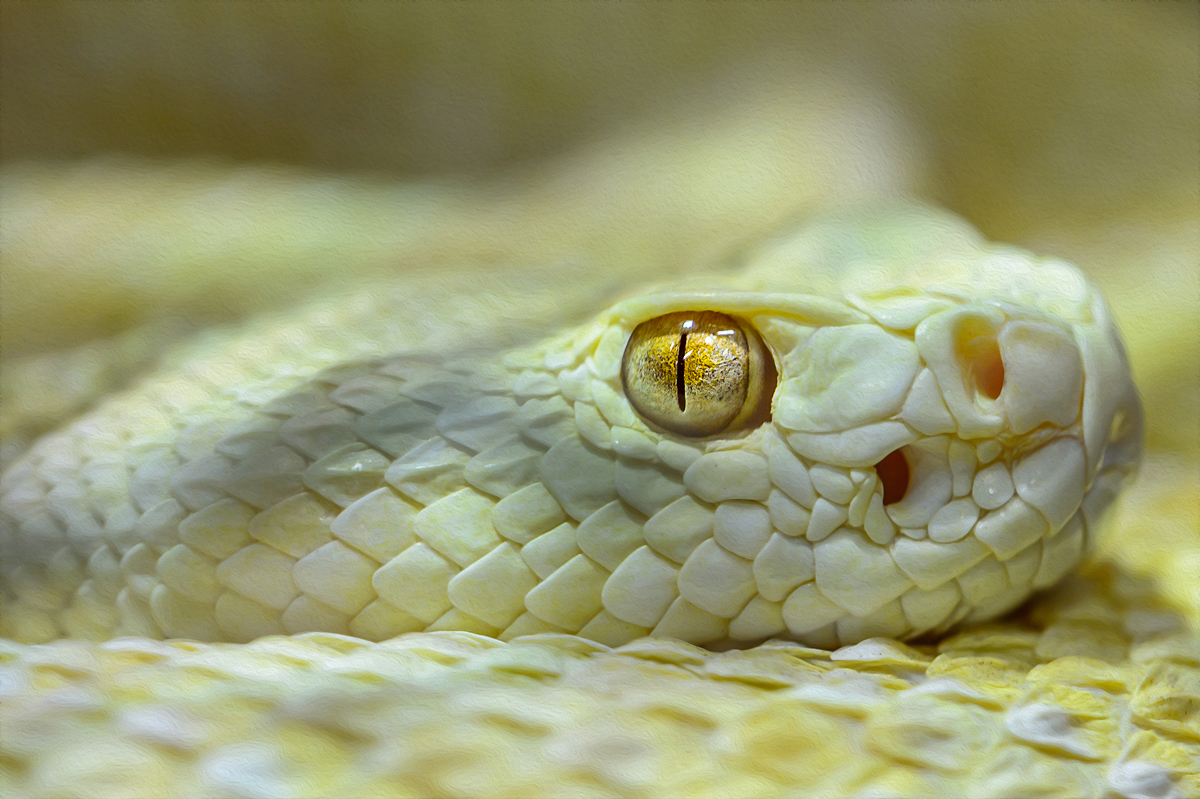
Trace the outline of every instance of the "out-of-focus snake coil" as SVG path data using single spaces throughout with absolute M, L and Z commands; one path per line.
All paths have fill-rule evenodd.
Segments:
M 985 625 L 1062 581 L 1096 545 L 1110 505 L 1141 459 L 1141 411 L 1122 346 L 1102 297 L 1072 265 L 985 243 L 960 220 L 920 207 L 889 207 L 828 214 L 753 250 L 735 266 L 679 284 L 638 288 L 586 324 L 542 337 L 533 323 L 570 288 L 544 285 L 521 305 L 468 300 L 451 316 L 423 315 L 419 293 L 325 307 L 196 342 L 181 362 L 37 442 L 0 482 L 0 632 L 4 633 L 0 772 L 9 788 L 49 794 L 92 783 L 136 792 L 326 794 L 552 794 L 568 783 L 599 793 L 774 793 L 796 786 L 832 794 L 925 795 L 973 788 L 979 795 L 1180 795 L 1196 786 L 1197 709 L 1179 711 L 1179 697 L 1200 695 L 1196 651 L 1167 624 L 1130 651 L 1121 614 L 1153 613 L 1145 587 L 1101 571 L 1062 584 L 1016 621 Z M 633 410 L 622 379 L 622 353 L 639 323 L 677 311 L 720 311 L 759 336 L 774 364 L 769 420 L 701 439 L 665 431 Z M 908 475 L 892 487 L 876 465 L 899 456 Z M 99 729 L 111 730 L 103 747 L 76 746 Z

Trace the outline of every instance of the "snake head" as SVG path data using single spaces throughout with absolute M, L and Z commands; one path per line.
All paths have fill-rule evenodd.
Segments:
M 321 630 L 380 640 L 415 631 L 459 630 L 507 638 L 538 633 L 570 633 L 615 646 L 649 634 L 703 644 L 747 644 L 777 636 L 827 648 L 875 636 L 912 637 L 999 615 L 1063 576 L 1084 556 L 1107 508 L 1140 457 L 1141 413 L 1120 342 L 1102 299 L 1073 266 L 986 244 L 961 221 L 923 208 L 823 216 L 765 245 L 726 273 L 629 297 L 582 326 L 535 344 L 473 359 L 427 350 L 363 359 L 359 326 L 328 324 L 336 315 L 320 310 L 304 324 L 197 344 L 186 371 L 139 386 L 38 442 L 0 481 L 0 632 L 23 640 L 130 635 L 247 641 L 264 635 Z M 497 330 L 473 305 L 436 329 Z
M 1077 565 L 1094 541 L 1104 512 L 1141 457 L 1141 411 L 1121 345 L 1103 301 L 1074 267 L 1007 249 L 976 251 L 972 258 L 945 243 L 917 273 L 890 274 L 892 285 L 870 291 L 827 289 L 825 294 L 709 290 L 663 291 L 625 301 L 610 312 L 584 369 L 606 388 L 591 394 L 607 425 L 585 439 L 616 454 L 617 494 L 630 511 L 645 515 L 643 556 L 618 565 L 613 578 L 632 607 L 643 593 L 632 573 L 655 563 L 664 576 L 679 567 L 671 607 L 618 608 L 617 590 L 610 591 L 615 611 L 650 628 L 681 607 L 737 640 L 785 634 L 814 645 L 844 644 L 874 635 L 913 636 L 1003 614 Z M 753 261 L 738 281 L 778 285 L 781 259 L 790 275 L 804 275 L 811 264 L 782 260 L 777 251 L 762 258 L 773 267 L 767 279 Z M 567 504 L 574 490 L 551 476 L 546 485 Z M 639 455 L 626 442 L 642 442 Z

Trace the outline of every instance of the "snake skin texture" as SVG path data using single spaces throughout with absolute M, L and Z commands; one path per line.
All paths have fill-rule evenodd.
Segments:
M 703 644 L 785 637 L 813 646 L 836 647 L 876 636 L 903 638 L 997 616 L 1077 566 L 1121 482 L 1135 468 L 1140 448 L 1140 407 L 1103 301 L 1074 268 L 982 246 L 954 227 L 918 248 L 921 272 L 889 259 L 896 285 L 872 272 L 870 292 L 826 297 L 780 291 L 804 285 L 813 251 L 845 235 L 835 223 L 820 222 L 753 255 L 729 288 L 663 289 L 624 301 L 589 324 L 537 345 L 481 360 L 441 361 L 416 354 L 334 364 L 292 389 L 218 411 L 135 396 L 123 416 L 160 413 L 167 429 L 134 447 L 122 441 L 121 421 L 100 439 L 87 418 L 7 473 L 6 632 L 20 641 L 131 635 L 245 642 L 265 635 L 325 631 L 381 640 L 416 631 L 462 630 L 502 638 L 556 631 L 615 646 L 649 635 Z M 757 329 L 778 362 L 771 421 L 751 431 L 696 441 L 651 429 L 633 412 L 620 381 L 620 360 L 633 326 L 657 315 L 695 308 L 738 314 Z M 899 449 L 912 469 L 907 494 L 886 507 L 874 464 Z M 971 374 L 978 340 L 1004 364 L 1003 391 L 988 397 Z M 917 235 L 946 220 L 896 212 Z M 861 284 L 871 265 L 827 265 Z
M 730 271 L 634 292 L 582 326 L 522 344 L 521 320 L 490 314 L 486 292 L 461 309 L 462 327 L 420 317 L 418 295 L 359 306 L 361 320 L 399 310 L 414 326 L 380 336 L 409 344 L 383 353 L 341 306 L 203 342 L 178 365 L 37 442 L 0 482 L 0 540 L 5 726 L 34 732 L 0 741 L 0 765 L 10 788 L 53 796 L 92 780 L 114 793 L 186 788 L 200 795 L 547 794 L 568 783 L 590 793 L 775 794 L 794 787 L 837 795 L 931 795 L 971 784 L 978 795 L 1184 796 L 1195 788 L 1196 712 L 1179 709 L 1200 695 L 1195 642 L 1141 585 L 1100 570 L 1058 585 L 1098 544 L 1113 501 L 1141 459 L 1141 410 L 1118 335 L 1099 293 L 1071 265 L 990 244 L 950 215 L 914 206 L 832 213 L 751 251 Z M 720 310 L 761 334 L 779 372 L 768 423 L 700 441 L 656 431 L 633 411 L 620 380 L 621 353 L 639 322 L 678 310 Z M 886 505 L 874 464 L 900 450 L 912 469 L 905 498 Z M 76 760 L 69 738 L 111 731 L 108 746 Z M 1003 391 L 989 393 L 977 375 L 990 359 L 1003 362 Z M 1052 587 L 1022 622 L 984 625 Z M 554 290 L 526 307 L 554 305 Z M 668 765 L 662 752 L 690 752 Z

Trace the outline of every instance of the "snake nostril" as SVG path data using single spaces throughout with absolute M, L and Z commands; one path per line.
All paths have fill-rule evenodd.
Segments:
M 980 324 L 964 324 L 958 335 L 957 345 L 961 362 L 968 380 L 973 382 L 976 392 L 994 400 L 998 398 L 1003 390 L 1005 379 L 1005 369 L 995 331 Z
M 901 501 L 907 492 L 910 479 L 910 468 L 902 449 L 898 449 L 890 453 L 874 466 L 883 489 L 883 501 L 885 505 Z
M 1000 357 L 998 348 L 994 346 L 976 358 L 973 364 L 976 384 L 980 392 L 991 399 L 997 399 L 1003 390 L 1005 375 L 1004 365 Z

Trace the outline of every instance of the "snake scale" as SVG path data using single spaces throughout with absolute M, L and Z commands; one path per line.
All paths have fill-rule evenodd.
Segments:
M 638 287 L 588 321 L 553 333 L 554 320 L 574 314 L 549 273 L 516 314 L 499 286 L 480 286 L 455 308 L 428 312 L 419 286 L 308 309 L 288 319 L 202 339 L 167 369 L 38 441 L 0 482 L 4 704 L 0 770 L 9 795 L 70 795 L 84 785 L 116 795 L 461 795 L 722 793 L 770 795 L 795 788 L 831 795 L 1069 795 L 1182 796 L 1196 787 L 1197 718 L 1195 641 L 1163 621 L 1131 652 L 1113 627 L 1121 613 L 1150 613 L 1144 587 L 1100 574 L 1069 579 L 1018 621 L 987 625 L 1065 578 L 1098 545 L 1111 504 L 1141 460 L 1141 410 L 1120 340 L 1101 296 L 1072 265 L 989 243 L 956 217 L 919 206 L 887 206 L 828 213 L 752 249 L 744 258 L 675 284 Z M 104 729 L 104 745 L 78 747 Z

